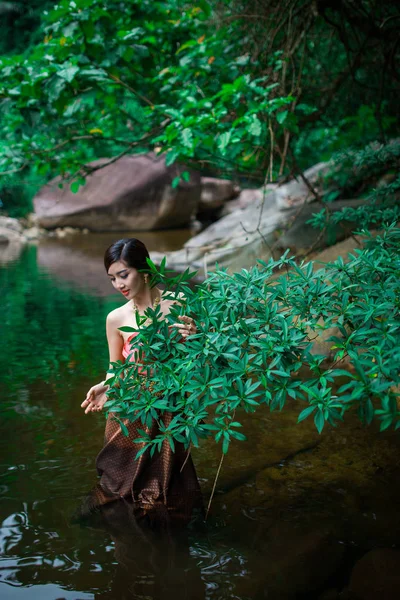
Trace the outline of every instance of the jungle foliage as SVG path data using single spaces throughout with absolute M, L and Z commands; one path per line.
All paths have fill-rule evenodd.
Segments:
M 191 3 L 180 0 L 157 2 L 147 0 L 111 1 L 104 4 L 103 0 L 61 0 L 57 5 L 37 0 L 30 10 L 36 19 L 41 8 L 41 27 L 33 32 L 25 51 L 18 45 L 0 60 L 0 100 L 1 124 L 0 169 L 3 173 L 3 188 L 27 182 L 36 186 L 57 174 L 64 175 L 76 191 L 93 169 L 86 164 L 94 158 L 107 156 L 112 160 L 125 154 L 153 150 L 165 153 L 168 164 L 178 160 L 201 170 L 259 183 L 294 174 L 317 161 L 329 159 L 335 151 L 352 146 L 360 147 L 376 139 L 382 143 L 397 133 L 399 72 L 396 62 L 399 10 L 388 0 L 341 1 L 289 0 L 284 5 L 276 0 L 258 0 L 254 3 L 207 0 Z M 17 30 L 21 32 L 23 21 L 16 22 Z M 4 18 L 0 25 L 7 30 Z
M 262 406 L 281 410 L 287 401 L 298 400 L 305 404 L 298 421 L 311 417 L 320 433 L 326 423 L 336 426 L 349 409 L 356 407 L 361 420 L 367 424 L 378 417 L 381 431 L 391 426 L 400 427 L 400 408 L 396 403 L 400 382 L 400 230 L 393 225 L 375 237 L 364 230 L 365 247 L 354 252 L 346 264 L 341 258 L 318 269 L 312 262 L 297 264 L 288 251 L 278 260 L 261 261 L 251 269 L 231 274 L 219 269 L 194 290 L 186 284 L 192 275 L 188 272 L 170 280 L 164 263 L 159 269 L 148 260 L 154 283 L 162 281 L 170 291 L 170 297 L 178 300 L 165 320 L 160 320 L 160 306 L 147 310 L 143 318 L 137 313 L 139 332 L 131 341 L 131 350 L 140 362 L 113 363 L 106 407 L 120 420 L 122 431 L 129 432 L 121 419 L 141 420 L 143 426 L 139 456 L 149 447 L 151 453 L 159 449 L 166 438 L 173 449 L 176 441 L 197 446 L 200 438 L 214 436 L 225 454 L 232 440 L 245 440 L 244 435 L 239 431 L 241 410 L 252 413 Z M 182 314 L 194 316 L 198 332 L 182 342 L 178 333 L 168 327 Z M 328 329 L 334 355 L 329 361 L 313 347 L 315 338 Z M 160 423 L 160 434 L 153 439 L 145 431 L 155 418 Z M 166 411 L 172 412 L 173 420 L 164 427 L 162 414 Z M 123 332 L 137 331 L 124 326 Z M 276 278 L 270 276 L 288 270 Z

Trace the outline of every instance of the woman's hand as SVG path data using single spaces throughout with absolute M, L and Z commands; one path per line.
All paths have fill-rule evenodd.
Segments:
M 97 412 L 101 411 L 103 407 L 107 400 L 106 392 L 108 388 L 104 381 L 91 387 L 86 396 L 85 400 L 82 402 L 81 407 L 85 409 L 85 414 L 92 412 Z
M 179 323 L 175 323 L 170 326 L 177 328 L 183 338 L 186 339 L 190 335 L 196 334 L 197 330 L 194 320 L 190 317 L 186 316 L 180 316 L 177 318 L 183 322 Z

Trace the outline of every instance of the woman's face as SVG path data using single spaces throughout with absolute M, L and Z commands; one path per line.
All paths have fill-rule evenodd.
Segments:
M 144 284 L 142 276 L 137 269 L 128 266 L 124 261 L 121 260 L 113 263 L 108 270 L 108 274 L 115 289 L 119 291 L 129 300 L 136 296 L 142 289 Z

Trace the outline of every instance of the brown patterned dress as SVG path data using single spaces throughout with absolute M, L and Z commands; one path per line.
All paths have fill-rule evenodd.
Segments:
M 181 443 L 175 443 L 175 452 L 173 452 L 168 442 L 164 442 L 160 452 L 156 452 L 152 458 L 148 450 L 136 460 L 135 456 L 142 445 L 132 443 L 135 438 L 141 437 L 138 431 L 145 428 L 140 421 L 133 422 L 125 421 L 130 437 L 124 436 L 119 425 L 110 413 L 106 424 L 104 446 L 97 457 L 96 462 L 97 470 L 101 478 L 92 498 L 96 506 L 100 506 L 117 499 L 131 500 L 136 508 L 146 511 L 152 508 L 161 508 L 173 516 L 188 516 L 194 506 L 199 507 L 201 503 L 200 488 L 192 459 Z M 123 354 L 126 360 L 135 360 L 129 345 L 130 337 L 123 347 Z M 159 426 L 154 420 L 151 428 L 146 428 L 152 437 L 159 435 Z M 172 413 L 163 413 L 161 418 L 167 427 L 173 417 Z

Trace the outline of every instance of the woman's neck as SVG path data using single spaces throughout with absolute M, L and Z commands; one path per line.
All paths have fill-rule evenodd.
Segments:
M 156 287 L 150 288 L 149 285 L 144 285 L 143 289 L 132 299 L 132 304 L 136 307 L 139 312 L 144 312 L 148 308 L 153 306 L 155 302 L 161 295 L 161 291 Z

